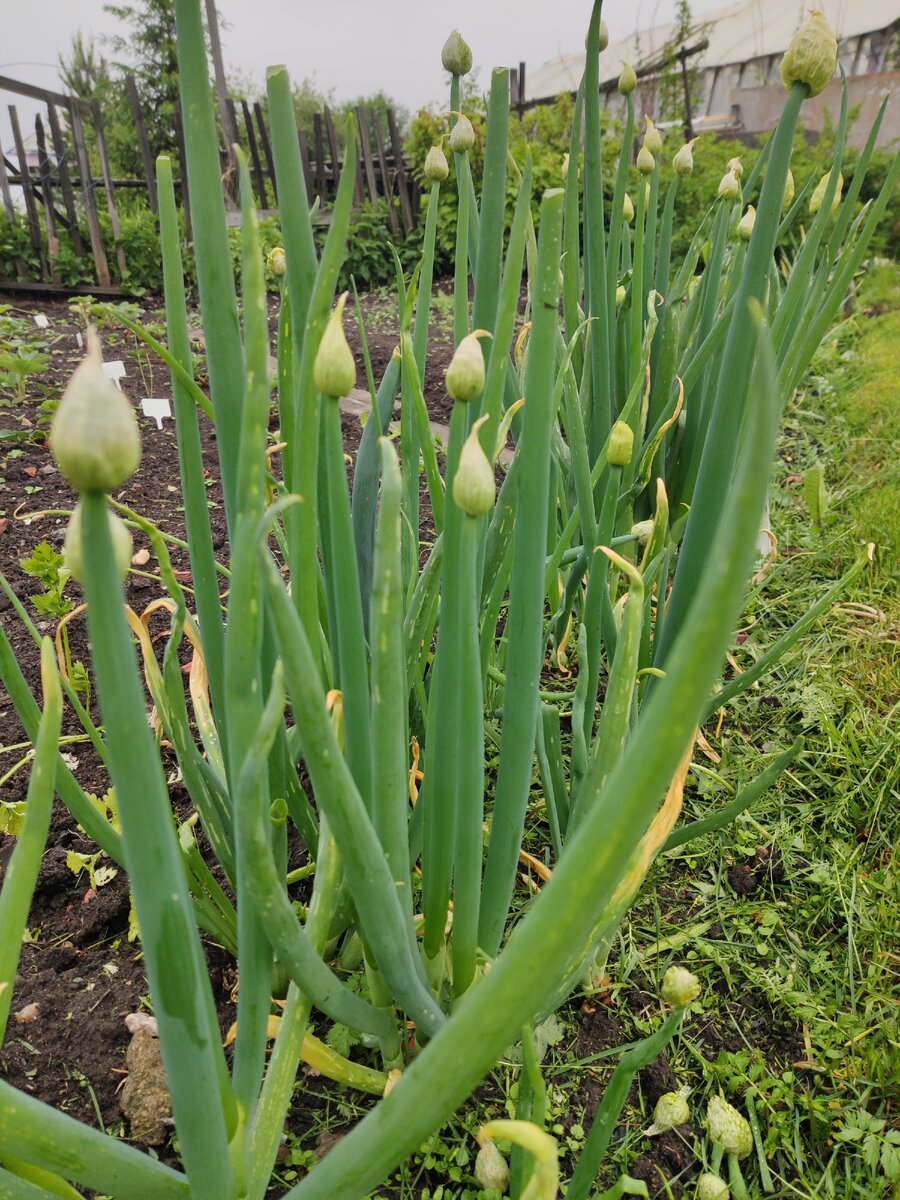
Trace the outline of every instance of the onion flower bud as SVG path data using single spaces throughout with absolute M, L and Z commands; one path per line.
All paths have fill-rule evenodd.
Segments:
M 601 18 L 599 25 L 599 50 L 601 53 L 609 46 L 609 32 L 605 22 Z
M 676 1092 L 668 1092 L 661 1096 L 654 1109 L 654 1130 L 662 1132 L 690 1122 L 690 1111 L 686 1098 L 686 1088 Z
M 645 131 L 643 140 L 643 144 L 652 154 L 656 155 L 660 154 L 663 148 L 662 138 L 657 128 L 649 116 L 645 114 Z
M 486 1189 L 490 1188 L 502 1193 L 506 1191 L 509 1179 L 509 1167 L 505 1160 L 492 1141 L 485 1141 L 477 1154 L 474 1167 L 474 1175 L 481 1187 Z
M 322 394 L 337 400 L 349 394 L 356 382 L 356 368 L 354 359 L 343 330 L 343 312 L 348 293 L 340 296 L 324 331 L 315 357 L 313 370 L 315 385 Z
M 783 85 L 789 90 L 795 82 L 805 83 L 809 90 L 808 94 L 811 98 L 822 92 L 834 75 L 837 65 L 837 42 L 833 31 L 820 12 L 813 11 L 809 19 L 794 35 L 783 57 L 780 70 Z
M 753 231 L 756 215 L 756 210 L 754 206 L 750 205 L 738 223 L 736 229 L 738 239 L 742 241 L 749 242 Z
M 739 1159 L 746 1158 L 751 1152 L 753 1145 L 752 1133 L 748 1122 L 735 1108 L 720 1096 L 713 1096 L 709 1102 L 707 1110 L 707 1121 L 711 1140 L 721 1146 L 727 1154 L 733 1154 Z
M 495 501 L 495 482 L 493 468 L 479 441 L 478 432 L 481 425 L 488 419 L 485 415 L 475 422 L 463 446 L 452 486 L 452 497 L 458 508 L 471 517 L 478 517 L 490 511 Z
M 82 510 L 80 500 L 73 511 L 66 530 L 63 549 L 66 566 L 74 579 L 81 584 L 84 577 L 83 554 Z M 124 523 L 113 511 L 108 510 L 109 529 L 114 559 L 120 578 L 124 579 L 128 572 L 131 563 L 132 545 L 132 536 Z
M 739 199 L 741 194 L 741 187 L 739 178 L 735 172 L 729 170 L 723 177 L 719 185 L 718 191 L 717 195 L 727 200 L 732 200 Z
M 476 139 L 474 128 L 469 118 L 460 113 L 455 113 L 457 120 L 449 135 L 448 144 L 451 151 L 455 153 L 464 153 L 473 148 Z
M 618 309 L 624 301 L 626 296 L 626 290 L 625 286 L 621 284 L 617 286 L 615 296 L 615 304 Z
M 473 62 L 472 51 L 461 35 L 458 30 L 453 30 L 447 39 L 442 49 L 441 59 L 444 69 L 451 73 L 459 76 L 467 74 L 471 70 Z
M 648 175 L 654 170 L 656 163 L 653 155 L 645 143 L 642 146 L 638 154 L 636 162 L 637 168 L 640 174 L 644 175 Z
M 632 93 L 637 85 L 637 76 L 632 66 L 623 60 L 623 66 L 618 81 L 618 90 L 621 94 L 626 96 Z
M 286 259 L 284 247 L 277 246 L 272 248 L 266 256 L 266 266 L 268 271 L 273 275 L 278 277 L 286 275 Z
M 619 420 L 612 426 L 607 453 L 607 461 L 609 465 L 623 468 L 629 465 L 633 456 L 634 440 L 633 430 L 626 422 Z
M 449 174 L 449 166 L 445 155 L 440 145 L 435 145 L 429 150 L 426 156 L 423 171 L 425 179 L 430 182 L 446 180 Z
M 684 967 L 672 966 L 667 969 L 663 978 L 661 993 L 663 1000 L 668 1004 L 674 1007 L 685 1007 L 698 997 L 701 991 L 701 986 L 697 977 Z
M 485 379 L 485 368 L 484 357 L 479 344 L 479 336 L 483 336 L 483 331 L 476 331 L 465 336 L 460 342 L 445 373 L 445 383 L 448 393 L 454 401 L 469 403 L 480 395 L 484 387 Z
M 732 157 L 727 164 L 727 170 L 732 172 L 740 178 L 742 178 L 744 171 L 742 160 L 738 157 Z
M 682 146 L 676 153 L 673 158 L 672 165 L 675 174 L 683 177 L 691 174 L 694 165 L 692 148 L 694 143 L 699 139 L 693 138 Z
M 120 486 L 137 470 L 142 455 L 137 419 L 132 405 L 103 370 L 100 343 L 95 329 L 88 330 L 88 353 L 73 374 L 64 392 L 51 426 L 49 444 L 60 471 L 76 491 L 109 491 Z
M 819 211 L 824 200 L 830 177 L 829 171 L 822 178 L 811 195 L 809 203 L 809 212 L 812 216 Z M 836 212 L 840 205 L 843 185 L 843 175 L 839 172 L 837 184 L 831 206 L 831 213 Z
M 627 224 L 630 224 L 634 219 L 635 213 L 634 206 L 629 194 L 626 192 L 623 197 L 622 214 Z
M 795 194 L 795 184 L 793 174 L 789 168 L 787 174 L 782 204 L 781 212 L 784 213 L 789 209 L 793 201 Z
M 718 1176 L 707 1172 L 699 1176 L 695 1195 L 697 1200 L 730 1200 L 731 1193 L 728 1184 Z

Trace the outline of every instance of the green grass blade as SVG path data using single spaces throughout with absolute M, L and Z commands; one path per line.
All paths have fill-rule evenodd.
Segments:
M 0 1160 L 8 1153 L 98 1193 L 112 1195 L 117 1200 L 192 1200 L 193 1194 L 185 1176 L 121 1141 L 86 1125 L 17 1090 L 0 1079 Z
M 4 875 L 0 898 L 0 1046 L 4 1039 L 25 928 L 50 824 L 62 713 L 62 696 L 52 643 L 49 638 L 45 638 L 41 648 L 41 668 L 44 704 L 36 739 L 27 794 L 25 819 Z
M 564 193 L 559 189 L 545 193 L 542 201 L 533 328 L 531 332 L 525 390 L 526 399 L 522 438 L 518 453 L 521 458 L 520 476 L 528 485 L 519 489 L 515 547 L 507 624 L 509 668 L 499 769 L 485 875 L 479 943 L 488 954 L 495 955 L 501 940 L 513 886 L 531 774 L 538 705 L 539 662 L 542 649 L 542 619 L 550 460 L 549 454 L 558 336 L 559 261 Z
M 228 527 L 232 529 L 237 500 L 237 469 L 244 370 L 235 286 L 227 234 L 214 106 L 211 92 L 203 26 L 198 0 L 175 0 L 178 64 L 187 163 L 181 165 L 188 178 L 197 278 L 206 339 L 207 363 L 216 421 L 217 440 Z

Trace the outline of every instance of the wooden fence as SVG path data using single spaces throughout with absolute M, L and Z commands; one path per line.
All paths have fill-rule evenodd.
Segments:
M 40 279 L 22 259 L 16 263 L 17 280 L 0 280 L 0 285 L 44 291 L 60 287 L 59 255 L 61 231 L 65 231 L 78 258 L 92 257 L 98 290 L 115 291 L 109 256 L 114 255 L 119 280 L 128 274 L 116 196 L 117 189 L 144 189 L 152 212 L 157 212 L 155 168 L 134 76 L 125 79 L 143 171 L 143 178 L 117 178 L 112 175 L 100 104 L 0 76 L 0 90 L 38 100 L 47 111 L 35 117 L 33 150 L 27 149 L 15 104 L 8 105 L 13 141 L 10 158 L 0 152 L 0 199 L 9 222 L 25 221 Z M 388 218 L 394 237 L 415 227 L 420 193 L 404 157 L 394 112 L 360 105 L 355 109 L 360 130 L 355 203 L 386 201 Z M 248 154 L 258 206 L 264 211 L 277 211 L 277 188 L 266 114 L 260 102 L 227 100 L 231 125 Z M 300 156 L 310 204 L 318 198 L 323 215 L 333 199 L 342 164 L 340 142 L 332 115 L 327 108 L 314 116 L 312 140 L 298 128 Z M 225 194 L 231 201 L 234 177 L 231 153 L 220 150 Z M 176 181 L 190 237 L 190 203 L 184 170 Z M 175 112 L 175 138 L 178 163 L 186 161 L 180 112 Z M 100 175 L 93 175 L 86 128 L 90 126 Z M 104 192 L 109 231 L 105 239 L 99 211 L 99 192 Z M 23 211 L 14 203 L 13 188 L 22 190 Z

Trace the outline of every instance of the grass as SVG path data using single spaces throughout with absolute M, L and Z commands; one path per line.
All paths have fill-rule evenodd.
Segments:
M 773 504 L 773 524 L 781 543 L 781 560 L 751 612 L 739 662 L 802 612 L 871 540 L 876 547 L 873 565 L 771 677 L 729 707 L 720 731 L 712 721 L 707 736 L 723 762 L 697 766 L 685 808 L 701 810 L 750 776 L 761 751 L 783 747 L 801 731 L 807 748 L 776 788 L 735 825 L 691 844 L 660 862 L 609 963 L 612 979 L 648 985 L 667 964 L 666 952 L 651 953 L 670 926 L 703 930 L 680 952 L 707 985 L 702 1006 L 688 1025 L 672 1064 L 679 1082 L 692 1085 L 694 1112 L 718 1089 L 744 1110 L 754 1100 L 772 1195 L 803 1198 L 900 1195 L 900 1128 L 895 1081 L 900 1073 L 896 937 L 900 922 L 897 845 L 900 739 L 898 682 L 900 487 L 896 398 L 900 391 L 900 269 L 885 264 L 864 280 L 854 312 L 819 351 L 808 385 L 787 412 Z M 830 504 L 820 527 L 804 503 L 803 476 L 821 462 Z M 746 1172 L 761 1186 L 760 1164 Z

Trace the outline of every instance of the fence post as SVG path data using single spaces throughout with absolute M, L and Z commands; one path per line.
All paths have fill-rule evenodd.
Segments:
M 38 162 L 47 234 L 47 254 L 51 277 L 54 283 L 60 284 L 59 261 L 59 242 L 57 234 L 53 200 L 50 163 L 48 158 L 44 130 L 40 115 L 38 113 L 35 117 L 35 132 L 38 150 Z
M 149 203 L 152 213 L 157 214 L 158 206 L 154 165 L 152 157 L 135 78 L 132 73 L 127 73 L 125 77 L 126 87 L 136 127 L 139 148 L 147 186 Z
M 86 250 L 81 234 L 72 183 L 67 160 L 67 150 L 55 104 L 51 99 L 47 101 L 48 116 L 58 167 L 60 185 L 63 196 L 73 248 L 79 258 L 85 258 Z
M 121 230 L 114 193 L 114 185 L 106 146 L 104 128 L 99 103 L 94 99 L 91 103 L 91 109 L 94 119 L 101 169 L 106 189 L 107 205 L 115 246 L 116 257 L 121 277 L 125 276 L 127 269 L 124 251 L 121 238 Z

